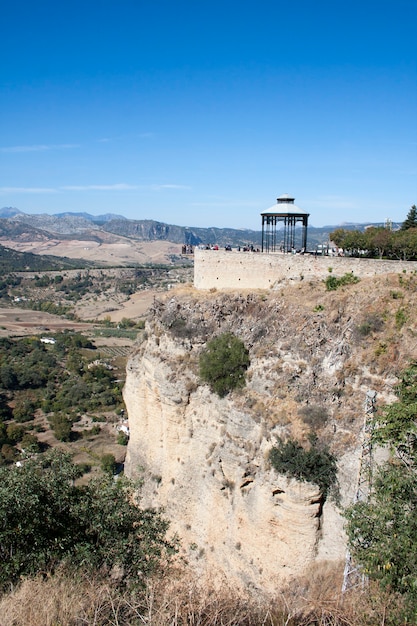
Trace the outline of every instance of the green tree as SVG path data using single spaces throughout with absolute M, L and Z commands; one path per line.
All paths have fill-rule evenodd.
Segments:
M 0 422 L 8 420 L 12 418 L 12 411 L 8 403 L 6 395 L 0 392 Z
M 407 230 L 411 228 L 417 228 L 417 207 L 416 205 L 412 205 L 410 209 L 404 222 L 402 223 L 401 230 Z
M 25 395 L 21 395 L 16 399 L 15 406 L 13 410 L 13 417 L 16 422 L 22 423 L 30 421 L 34 418 L 34 413 L 36 409 L 36 405 L 33 399 L 29 396 Z
M 83 359 L 80 353 L 76 349 L 72 348 L 69 352 L 66 364 L 69 371 L 76 374 L 80 375 L 84 372 L 85 364 Z
M 5 424 L 1 422 L 0 423 L 0 447 L 5 444 L 9 443 L 9 438 L 7 434 L 7 429 Z
M 6 389 L 11 390 L 44 387 L 48 380 L 56 376 L 57 368 L 57 363 L 55 357 L 45 349 L 45 348 L 38 339 L 25 339 L 17 341 L 0 342 L 0 385 Z
M 344 248 L 349 251 L 352 256 L 357 256 L 361 253 L 367 249 L 367 242 L 366 235 L 364 232 L 357 230 L 353 230 L 351 231 L 347 231 L 344 243 Z
M 332 232 L 329 236 L 330 240 L 335 243 L 336 246 L 341 248 L 345 248 L 344 242 L 345 243 L 346 236 L 349 231 L 346 230 L 342 228 L 339 228 Z
M 224 333 L 208 342 L 199 359 L 199 371 L 201 379 L 208 384 L 213 392 L 217 393 L 221 398 L 234 389 L 244 387 L 246 381 L 245 377 L 246 371 L 250 364 L 249 353 L 243 342 L 237 337 L 231 333 Z
M 412 614 L 417 610 L 417 412 L 417 362 L 411 364 L 405 371 L 397 388 L 398 401 L 384 408 L 376 418 L 373 441 L 378 444 L 389 447 L 391 452 L 390 459 L 376 470 L 369 499 L 355 504 L 346 511 L 347 527 L 350 548 L 353 556 L 371 578 L 378 580 L 383 587 L 387 587 L 405 596 Z
M 415 259 L 417 259 L 417 228 L 408 228 L 410 229 L 397 231 L 393 236 L 392 247 L 393 255 L 398 258 L 405 261 Z
M 12 445 L 8 443 L 4 443 L 1 448 L 1 455 L 4 460 L 9 463 L 12 463 L 18 456 L 18 451 Z
M 47 571 L 61 563 L 73 568 L 80 568 L 104 575 L 117 565 L 124 573 L 124 581 L 128 583 L 141 583 L 159 566 L 162 557 L 168 557 L 175 548 L 175 543 L 166 540 L 167 523 L 155 510 L 142 510 L 133 503 L 134 486 L 125 479 L 114 481 L 110 476 L 91 481 L 88 485 L 78 486 L 74 482 L 80 472 L 67 455 L 57 451 L 24 462 L 22 467 L 0 467 L 0 585 L 12 584 L 22 576 Z
M 377 255 L 381 259 L 388 254 L 391 250 L 393 239 L 393 233 L 389 229 L 382 227 L 370 228 L 365 233 L 366 242 L 365 244 L 367 249 L 372 252 L 372 256 Z
M 366 573 L 372 578 L 378 580 L 384 588 L 389 588 L 407 596 L 412 606 L 417 610 L 417 477 L 415 471 L 402 464 L 387 464 L 378 471 L 375 479 L 372 497 L 369 502 L 358 502 L 346 512 L 349 543 L 352 555 L 364 568 Z
M 119 328 L 123 329 L 127 329 L 132 328 L 136 326 L 136 322 L 133 320 L 129 318 L 123 317 L 119 324 L 118 323 Z M 134 290 L 131 292 L 134 293 Z
M 7 427 L 6 433 L 7 431 L 8 442 L 14 445 L 22 440 L 25 434 L 25 427 L 19 424 L 12 422 Z
M 129 441 L 129 437 L 126 432 L 120 431 L 119 432 L 117 438 L 117 443 L 120 445 L 127 446 L 127 445 Z
M 27 454 L 35 453 L 39 453 L 41 449 L 39 442 L 36 436 L 30 433 L 26 433 L 23 437 L 20 444 L 23 451 Z
M 102 455 L 101 460 L 101 468 L 103 471 L 105 473 L 112 476 L 115 472 L 117 467 L 116 461 L 114 455 L 110 453 L 107 453 Z
M 67 415 L 60 412 L 57 412 L 48 417 L 50 424 L 54 432 L 55 437 L 60 441 L 66 442 L 70 441 L 71 437 L 72 427 L 72 422 Z
M 363 231 L 355 230 L 337 229 L 329 235 L 331 241 L 333 241 L 338 247 L 348 251 L 350 255 L 355 256 L 367 249 L 367 244 L 366 235 Z
M 0 384 L 4 389 L 9 390 L 13 390 L 18 388 L 18 381 L 14 369 L 12 365 L 8 363 L 4 363 L 0 368 Z

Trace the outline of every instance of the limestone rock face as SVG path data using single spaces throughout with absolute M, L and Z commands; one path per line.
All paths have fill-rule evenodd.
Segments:
M 220 295 L 173 298 L 164 303 L 156 303 L 147 325 L 146 337 L 129 359 L 124 394 L 131 432 L 125 466 L 127 476 L 143 478 L 142 505 L 163 507 L 172 533 L 178 533 L 185 557 L 197 575 L 219 580 L 225 579 L 243 587 L 273 591 L 280 582 L 302 574 L 310 564 L 331 560 L 343 563 L 347 546 L 341 508 L 352 501 L 356 489 L 361 448 L 360 435 L 364 417 L 363 406 L 366 389 L 375 388 L 381 398 L 388 399 L 395 379 L 391 370 L 382 375 L 377 366 L 374 344 L 353 340 L 355 327 L 362 321 L 363 309 L 358 306 L 359 291 L 350 305 L 344 294 L 324 294 L 322 288 L 318 307 L 317 293 L 303 303 L 295 291 L 285 299 L 275 294 Z M 268 454 L 278 438 L 293 438 L 305 445 L 313 432 L 338 460 L 339 505 L 329 498 L 324 502 L 317 485 L 281 476 L 269 465 Z M 198 357 L 207 340 L 224 331 L 236 333 L 249 349 L 251 362 L 245 389 L 220 398 L 198 380 Z
M 131 435 L 127 451 L 126 472 L 133 477 L 141 476 L 145 479 L 142 495 L 142 505 L 164 507 L 173 532 L 177 532 L 188 559 L 198 574 L 212 578 L 226 577 L 239 585 L 260 587 L 271 590 L 282 580 L 302 572 L 308 564 L 316 560 L 320 551 L 327 553 L 325 558 L 342 559 L 345 547 L 340 516 L 333 511 L 332 540 L 328 543 L 323 535 L 323 514 L 321 496 L 317 486 L 278 475 L 267 463 L 266 456 L 271 446 L 271 433 L 267 433 L 263 423 L 254 421 L 248 414 L 236 408 L 230 398 L 220 399 L 203 386 L 190 394 L 181 377 L 172 378 L 172 371 L 166 363 L 178 350 L 178 346 L 166 335 L 160 338 L 159 347 L 151 339 L 129 361 L 124 396 L 128 412 Z

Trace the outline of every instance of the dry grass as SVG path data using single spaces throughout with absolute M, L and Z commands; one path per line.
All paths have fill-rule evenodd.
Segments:
M 385 595 L 371 587 L 353 592 L 342 599 L 340 594 L 341 582 L 339 573 L 330 565 L 318 571 L 311 570 L 308 576 L 296 581 L 273 597 L 267 597 L 259 593 L 243 593 L 229 588 L 225 580 L 224 585 L 218 586 L 201 583 L 173 572 L 149 583 L 143 592 L 120 592 L 110 581 L 100 581 L 89 578 L 73 578 L 61 573 L 50 577 L 24 580 L 17 589 L 0 600 L 0 626 L 105 626 L 132 626 L 142 624 L 150 626 L 369 626 L 384 624 L 401 624 L 398 599 L 389 595 Z

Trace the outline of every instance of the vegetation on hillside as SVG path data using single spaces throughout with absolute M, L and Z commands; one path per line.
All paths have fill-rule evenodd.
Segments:
M 139 585 L 160 565 L 162 557 L 167 558 L 175 549 L 175 543 L 166 540 L 167 523 L 155 510 L 143 510 L 134 503 L 134 486 L 123 478 L 116 482 L 111 476 L 90 481 L 87 485 L 79 486 L 74 482 L 80 473 L 78 467 L 72 463 L 68 455 L 56 450 L 48 454 L 25 461 L 21 467 L 0 468 L 0 587 L 19 581 L 19 577 L 52 571 L 58 566 L 64 564 L 72 570 L 79 568 L 106 576 L 116 567 L 124 583 Z
M 41 272 L 37 274 L 16 271 L 4 275 L 0 282 L 0 299 L 3 305 L 41 311 L 75 320 L 84 305 L 94 306 L 95 301 L 99 304 L 105 301 L 110 311 L 129 299 L 132 294 L 149 289 L 164 291 L 176 284 L 188 281 L 190 276 L 190 269 L 182 267 L 170 267 L 156 265 L 108 270 L 87 270 L 71 271 L 62 269 L 58 272 Z M 113 326 L 109 318 L 108 326 Z M 134 321 L 129 326 L 135 326 Z
M 117 372 L 105 362 L 93 360 L 91 353 L 87 356 L 86 349 L 90 350 L 94 348 L 93 344 L 81 334 L 66 332 L 45 338 L 53 343 L 46 344 L 37 337 L 18 339 L 0 338 L 0 463 L 15 461 L 19 454 L 19 450 L 31 443 L 31 449 L 36 451 L 36 436 L 31 432 L 36 411 L 40 410 L 45 413 L 57 439 L 68 442 L 73 436 L 72 426 L 84 412 L 101 412 L 116 409 L 122 405 L 121 382 L 116 380 Z M 13 422 L 24 425 L 21 429 L 12 431 Z M 30 434 L 34 437 L 30 442 L 26 437 Z
M 23 271 L 54 271 L 66 269 L 76 269 L 98 267 L 94 262 L 85 261 L 81 259 L 73 259 L 61 257 L 56 257 L 49 255 L 40 255 L 27 252 L 19 252 L 0 245 L 0 270 L 1 274 Z
M 21 284 L 21 277 L 17 276 L 13 274 L 5 274 L 3 278 L 0 281 L 0 299 L 8 299 L 10 290 L 17 287 Z

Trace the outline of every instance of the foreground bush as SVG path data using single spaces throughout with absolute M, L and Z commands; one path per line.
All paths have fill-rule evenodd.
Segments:
M 59 564 L 66 564 L 73 568 L 105 573 L 117 570 L 124 582 L 133 583 L 141 582 L 158 568 L 162 558 L 169 556 L 176 546 L 166 540 L 167 523 L 155 510 L 142 510 L 133 503 L 133 486 L 125 480 L 114 481 L 112 477 L 105 477 L 95 480 L 84 486 L 78 486 L 73 483 L 80 472 L 65 453 L 55 451 L 34 460 L 25 461 L 22 467 L 0 468 L 0 585 L 4 587 L 17 581 L 21 576 L 50 571 Z

